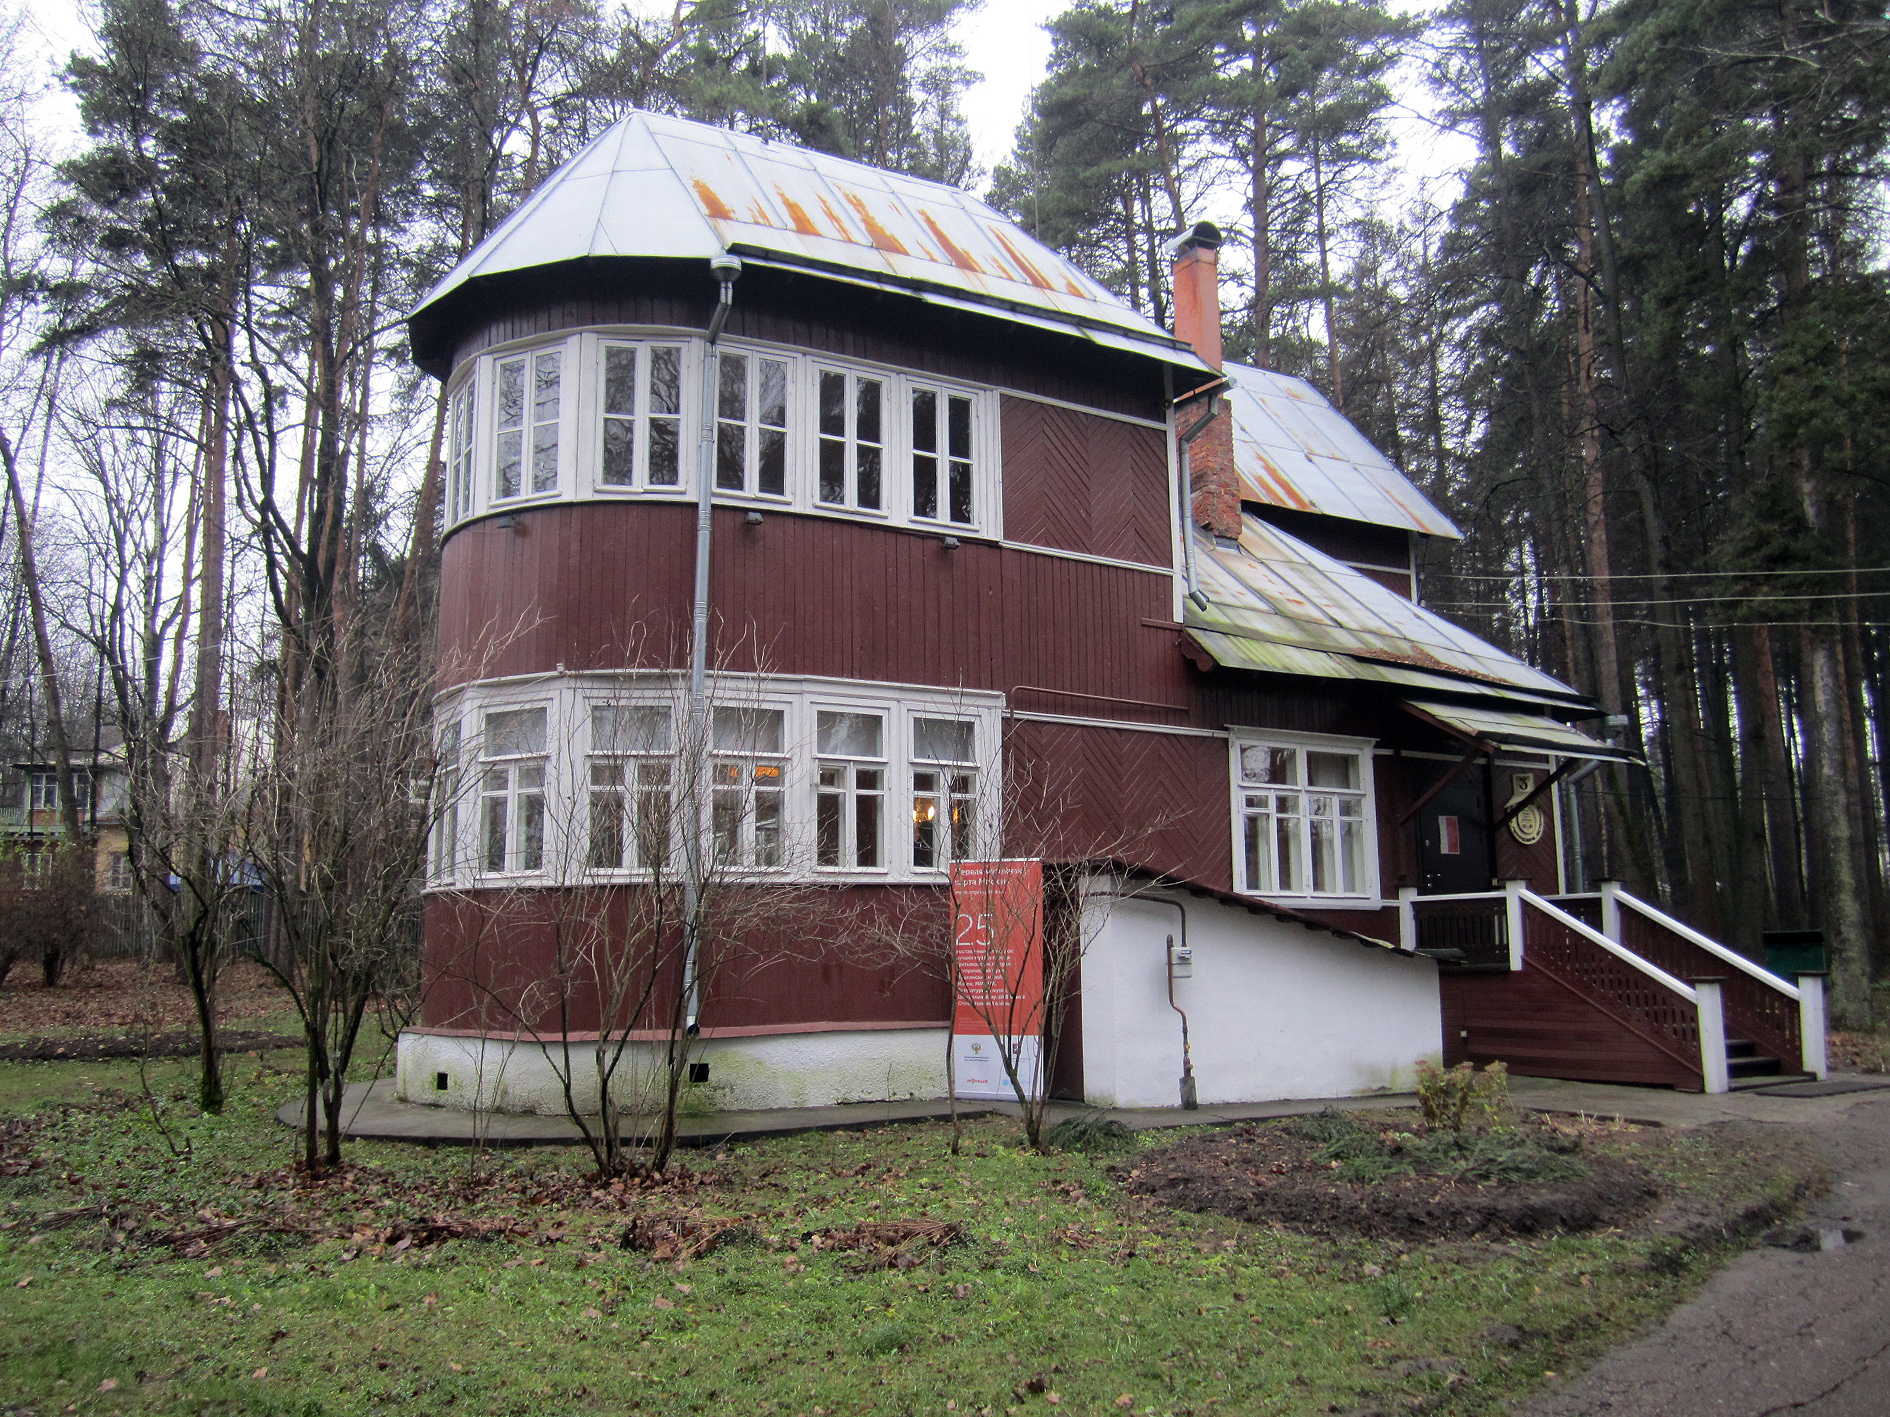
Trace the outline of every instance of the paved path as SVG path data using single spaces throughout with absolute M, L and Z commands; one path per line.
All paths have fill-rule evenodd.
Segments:
M 1689 1100 L 1704 1121 L 1717 1111 L 1760 1120 L 1789 1121 L 1816 1135 L 1837 1161 L 1838 1175 L 1831 1194 L 1812 1206 L 1806 1225 L 1807 1236 L 1859 1234 L 1840 1248 L 1804 1252 L 1770 1247 L 1749 1251 L 1713 1278 L 1695 1300 L 1675 1311 L 1661 1327 L 1515 1410 L 1518 1417 L 1890 1417 L 1890 1091 L 1808 1100 L 1747 1094 Z M 1687 1109 L 1687 1100 L 1661 1105 Z M 1649 1099 L 1685 1095 L 1647 1093 Z

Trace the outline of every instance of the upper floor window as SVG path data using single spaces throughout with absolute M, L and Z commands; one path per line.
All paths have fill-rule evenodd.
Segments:
M 915 518 L 943 520 L 967 526 L 975 520 L 974 463 L 972 428 L 973 409 L 970 397 L 916 386 L 910 390 L 911 410 L 912 511 Z
M 553 348 L 496 362 L 495 498 L 501 499 L 556 491 L 559 484 L 559 459 L 563 350 Z
M 447 436 L 447 521 L 449 525 L 471 513 L 473 496 L 472 486 L 475 433 L 473 422 L 475 387 L 469 382 L 455 394 L 449 406 Z
M 884 380 L 848 372 L 822 368 L 818 373 L 818 502 L 827 505 L 879 512 L 883 508 Z
M 787 494 L 788 383 L 789 363 L 757 354 L 720 353 L 716 395 L 715 486 L 720 490 L 775 496 Z
M 610 342 L 603 344 L 602 437 L 599 482 L 611 488 L 673 488 L 681 486 L 683 347 L 675 344 L 634 344 Z
M 449 525 L 519 499 L 691 495 L 700 464 L 699 440 L 705 415 L 711 428 L 710 473 L 719 499 L 759 499 L 795 510 L 883 518 L 945 530 L 997 534 L 996 394 L 902 373 L 782 350 L 721 343 L 712 369 L 704 370 L 701 339 L 621 336 L 586 331 L 536 346 L 478 357 L 449 397 L 444 453 L 445 507 Z
M 1371 832 L 1369 748 L 1346 741 L 1265 742 L 1237 737 L 1234 741 L 1237 802 L 1239 873 L 1242 890 L 1252 894 L 1352 897 L 1376 894 Z

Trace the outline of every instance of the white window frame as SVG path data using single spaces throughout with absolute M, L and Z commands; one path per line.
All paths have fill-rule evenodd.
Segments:
M 580 359 L 573 379 L 574 354 L 581 350 L 581 343 L 569 339 L 496 353 L 488 358 L 484 380 L 487 395 L 483 401 L 486 409 L 479 446 L 483 453 L 483 473 L 491 505 L 506 506 L 558 499 L 573 485 L 574 435 L 580 398 L 576 397 L 584 373 Z M 523 363 L 525 383 L 521 425 L 517 429 L 501 428 L 500 383 L 504 366 L 516 363 Z M 541 361 L 550 355 L 559 359 L 558 409 L 554 419 L 537 419 L 536 379 Z M 518 491 L 505 493 L 500 486 L 500 439 L 515 432 L 521 439 Z M 549 486 L 538 486 L 536 438 L 541 428 L 553 428 L 556 438 L 552 480 Z
M 583 779 L 584 809 L 572 829 L 583 832 L 580 860 L 586 874 L 627 874 L 652 876 L 669 870 L 675 862 L 679 839 L 674 828 L 677 787 L 675 776 L 678 725 L 672 704 L 647 700 L 589 699 L 584 703 L 586 742 Z M 667 717 L 666 747 L 649 747 L 600 744 L 595 727 L 599 711 L 622 709 L 658 713 Z M 615 861 L 598 860 L 598 809 L 603 799 L 614 800 L 619 838 Z M 647 858 L 643 848 L 652 829 L 647 819 L 653 801 L 659 801 L 665 850 L 657 862 Z M 617 770 L 620 778 L 615 784 L 598 781 L 599 771 Z
M 997 839 L 986 832 L 986 806 L 980 791 L 984 782 L 977 720 L 961 713 L 914 708 L 906 713 L 908 751 L 905 755 L 903 776 L 912 805 L 910 838 L 906 844 L 906 859 L 915 875 L 946 876 L 957 859 L 979 859 L 981 844 Z M 963 723 L 972 730 L 972 754 L 967 760 L 919 756 L 917 723 L 921 720 Z M 922 820 L 933 824 L 932 863 L 919 862 L 919 828 Z M 958 848 L 959 822 L 966 823 L 969 851 L 961 858 Z M 936 780 L 930 789 L 921 789 L 920 774 L 931 774 Z
M 1375 782 L 1373 768 L 1375 740 L 1262 729 L 1233 728 L 1229 736 L 1229 764 L 1232 817 L 1233 873 L 1236 892 L 1266 899 L 1310 905 L 1378 904 L 1380 894 Z M 1255 885 L 1248 877 L 1246 844 L 1249 794 L 1298 795 L 1303 801 L 1318 797 L 1359 801 L 1360 862 L 1358 890 L 1313 891 L 1313 824 L 1321 815 L 1302 809 L 1297 817 L 1300 858 L 1306 884 L 1304 889 L 1279 890 Z M 1257 786 L 1246 783 L 1242 767 L 1242 749 L 1255 747 L 1291 750 L 1297 755 L 1297 783 Z M 1314 787 L 1307 783 L 1306 755 L 1309 751 L 1341 754 L 1355 760 L 1359 786 L 1353 789 Z
M 693 500 L 699 471 L 704 396 L 702 332 L 668 328 L 597 327 L 499 345 L 467 361 L 449 386 L 444 507 L 448 530 L 475 518 L 548 502 L 634 499 Z M 779 494 L 758 488 L 761 431 L 750 407 L 741 426 L 745 461 L 744 489 L 715 488 L 715 502 L 786 510 L 834 518 L 906 525 L 939 534 L 1001 540 L 999 391 L 922 373 L 763 342 L 723 339 L 717 354 L 747 360 L 751 393 L 759 384 L 757 360 L 777 361 L 787 367 L 783 489 Z M 498 370 L 504 362 L 523 359 L 528 380 L 538 355 L 554 352 L 560 356 L 557 486 L 540 490 L 532 488 L 527 426 L 518 493 L 498 495 Z M 861 444 L 850 415 L 845 443 L 846 483 L 844 502 L 821 501 L 820 379 L 823 373 L 845 376 L 850 409 L 861 380 L 878 381 L 882 398 L 880 506 L 860 506 L 858 480 Z M 950 518 L 951 460 L 948 447 L 939 450 L 937 515 L 920 516 L 914 498 L 913 393 L 924 389 L 938 395 L 940 440 L 948 438 L 950 400 L 965 399 L 969 405 L 971 521 Z M 649 483 L 649 377 L 651 350 L 661 347 L 681 350 L 678 482 Z M 635 347 L 639 366 L 632 483 L 604 482 L 608 349 Z
M 933 866 L 918 865 L 912 819 L 914 771 L 959 772 L 974 790 L 955 799 L 969 812 L 973 849 L 991 852 L 1001 838 L 998 808 L 1003 697 L 995 693 L 852 681 L 719 675 L 711 685 L 711 707 L 729 711 L 771 711 L 781 714 L 781 752 L 708 752 L 702 830 L 714 850 L 716 792 L 738 791 L 738 854 L 726 870 L 760 880 L 943 883 L 950 867 L 950 837 Z M 591 712 L 599 706 L 665 706 L 675 715 L 675 742 L 687 751 L 681 714 L 682 686 L 674 675 L 643 671 L 620 674 L 571 674 L 554 681 L 499 681 L 455 687 L 435 708 L 443 750 L 457 722 L 463 746 L 457 784 L 442 764 L 444 801 L 428 874 L 428 889 L 473 888 L 505 878 L 535 877 L 544 884 L 649 880 L 657 873 L 627 859 L 617 867 L 590 865 L 590 764 L 601 758 L 629 758 L 593 743 Z M 878 864 L 861 864 L 856 850 L 839 865 L 818 865 L 819 765 L 822 761 L 881 769 Z M 516 804 L 508 812 L 508 871 L 486 871 L 486 770 L 519 763 L 543 763 L 545 839 L 540 869 L 524 869 L 514 856 L 520 826 Z M 521 709 L 544 709 L 548 728 L 544 755 L 487 756 L 483 729 L 487 715 Z M 818 714 L 823 711 L 872 714 L 881 720 L 881 757 L 818 753 Z M 959 764 L 917 757 L 917 723 L 924 718 L 960 722 L 970 727 L 972 760 Z M 691 798 L 685 758 L 672 758 L 672 870 L 680 864 L 684 812 Z M 757 793 L 779 793 L 779 853 L 756 852 Z M 717 783 L 715 766 L 739 763 L 738 782 Z M 771 770 L 765 782 L 755 778 L 757 766 Z
M 895 799 L 891 789 L 891 707 L 865 707 L 855 704 L 842 705 L 818 702 L 813 705 L 814 869 L 820 872 L 870 872 L 881 876 L 887 872 L 889 803 Z M 819 738 L 822 715 L 846 715 L 877 720 L 879 740 L 877 754 L 823 751 Z M 833 842 L 833 859 L 826 859 L 828 847 L 822 839 L 823 818 L 831 808 L 838 809 L 837 832 Z
M 794 727 L 789 705 L 778 700 L 742 700 L 710 704 L 709 785 L 707 820 L 699 828 L 721 865 L 733 871 L 766 875 L 787 872 L 794 864 L 796 835 L 792 787 L 796 757 Z M 716 725 L 718 716 L 777 714 L 781 730 L 777 750 L 766 749 L 758 743 L 722 745 Z M 733 857 L 722 854 L 726 831 L 721 814 L 729 803 L 734 803 Z M 761 803 L 770 804 L 768 837 L 763 837 Z M 722 774 L 732 769 L 739 777 L 727 781 Z
M 691 427 L 692 365 L 690 342 L 682 338 L 593 336 L 579 341 L 577 346 L 589 397 L 584 399 L 585 451 L 591 467 L 589 486 L 596 493 L 607 496 L 635 493 L 680 496 L 691 482 L 693 456 L 699 431 Z M 635 363 L 632 408 L 627 412 L 611 408 L 609 362 L 614 351 L 632 353 Z M 627 481 L 607 481 L 607 453 L 611 424 L 628 423 L 632 455 L 631 478 Z M 673 424 L 675 440 L 675 481 L 652 481 L 653 429 L 659 420 Z M 659 351 L 674 351 L 676 358 L 676 406 L 674 410 L 656 408 L 654 372 Z
M 544 875 L 560 854 L 556 840 L 558 780 L 553 772 L 561 738 L 555 704 L 538 699 L 519 703 L 492 703 L 481 705 L 477 715 L 478 739 L 474 856 L 474 874 L 485 878 Z M 487 721 L 496 714 L 538 710 L 546 715 L 546 736 L 543 751 L 509 754 L 491 754 L 486 737 Z M 490 865 L 489 803 L 502 801 L 506 834 L 503 864 L 496 868 Z M 530 862 L 526 846 L 533 797 L 538 801 L 538 861 Z M 487 779 L 495 770 L 508 773 L 505 788 L 494 792 Z M 536 770 L 539 774 L 536 787 L 519 775 Z

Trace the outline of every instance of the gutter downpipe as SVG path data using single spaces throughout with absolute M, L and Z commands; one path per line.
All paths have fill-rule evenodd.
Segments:
M 684 947 L 683 980 L 685 1036 L 695 1037 L 699 1030 L 700 985 L 698 969 L 700 884 L 704 863 L 702 787 L 707 768 L 708 712 L 706 670 L 712 540 L 713 482 L 715 454 L 718 340 L 732 307 L 733 286 L 743 267 L 739 258 L 725 252 L 710 259 L 710 270 L 719 283 L 719 298 L 706 332 L 700 389 L 702 419 L 698 464 L 697 513 L 688 712 L 690 750 L 695 761 L 690 764 L 695 819 L 685 834 L 686 869 L 683 884 Z
M 1174 935 L 1166 937 L 1164 967 L 1169 1005 L 1181 1018 L 1183 1061 L 1183 1071 L 1179 1081 L 1180 1105 L 1183 1110 L 1198 1110 L 1196 1083 L 1192 1067 L 1188 1015 L 1174 1000 Z M 1177 909 L 1180 920 L 1181 948 L 1187 950 L 1187 918 L 1185 904 L 1155 896 L 1124 894 L 1114 890 L 1094 893 L 1118 900 L 1129 900 Z
M 1198 609 L 1205 610 L 1210 602 L 1199 586 L 1194 540 L 1193 490 L 1191 460 L 1191 444 L 1213 421 L 1219 412 L 1220 393 L 1209 394 L 1207 410 L 1186 432 L 1178 435 L 1179 453 L 1179 475 L 1183 540 L 1184 575 L 1187 587 L 1187 597 Z

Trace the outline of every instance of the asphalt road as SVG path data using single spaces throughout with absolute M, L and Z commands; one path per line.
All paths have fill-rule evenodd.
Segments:
M 1674 1312 L 1662 1327 L 1515 1410 L 1514 1417 L 1835 1417 L 1890 1417 L 1890 1093 L 1878 1093 L 1827 1118 L 1801 1124 L 1828 1148 L 1838 1165 L 1831 1194 L 1814 1203 L 1805 1221 L 1810 1238 L 1826 1232 L 1856 1236 L 1837 1248 L 1802 1251 L 1767 1246 L 1747 1253 L 1713 1278 L 1696 1299 Z

